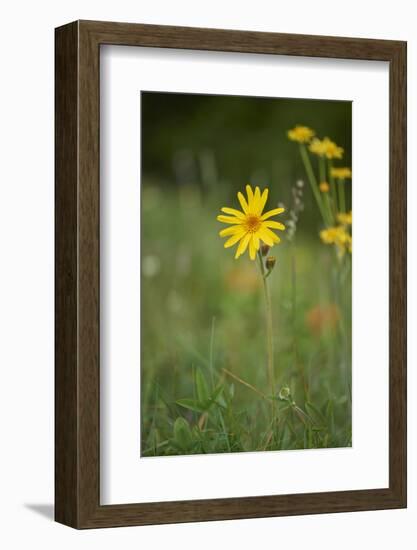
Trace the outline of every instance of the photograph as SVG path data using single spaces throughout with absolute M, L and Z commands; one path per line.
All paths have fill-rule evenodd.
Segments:
M 112 3 L 95 0 L 50 3 L 47 10 L 30 1 L 3 2 L 2 131 L 4 138 L 2 215 L 2 337 L 0 363 L 4 368 L 1 399 L 2 523 L 0 549 L 17 550 L 41 546 L 43 550 L 126 549 L 213 550 L 213 545 L 249 550 L 271 544 L 290 550 L 350 550 L 371 544 L 381 550 L 410 550 L 416 537 L 417 379 L 417 349 L 417 289 L 417 186 L 406 182 L 417 177 L 417 140 L 416 126 L 409 123 L 408 112 L 417 113 L 417 36 L 411 3 L 345 5 L 343 11 L 333 2 L 188 2 Z
M 417 41 L 415 7 L 411 2 L 352 2 L 341 7 L 333 2 L 200 2 L 155 0 L 148 2 L 77 0 L 48 3 L 2 1 L 1 169 L 1 328 L 0 363 L 4 373 L 1 386 L 1 550 L 100 550 L 129 549 L 210 550 L 232 547 L 242 550 L 273 546 L 290 550 L 412 549 L 416 541 L 417 377 L 417 287 L 417 154 Z
M 141 334 L 137 336 L 141 352 L 140 457 L 341 448 L 352 446 L 352 101 L 194 94 L 144 90 L 140 94 L 141 122 L 141 280 Z

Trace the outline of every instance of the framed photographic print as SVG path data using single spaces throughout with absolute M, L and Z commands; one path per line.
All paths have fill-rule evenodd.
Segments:
M 76 21 L 56 30 L 56 520 L 75 529 L 398 508 L 406 507 L 406 46 L 405 42 L 84 21 Z

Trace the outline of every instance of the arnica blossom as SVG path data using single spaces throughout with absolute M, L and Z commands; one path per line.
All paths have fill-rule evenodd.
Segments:
M 343 225 L 352 225 L 352 213 L 351 211 L 348 213 L 342 213 L 344 212 L 338 213 L 337 218 L 338 222 Z
M 334 244 L 337 248 L 338 253 L 339 257 L 343 256 L 346 250 L 352 253 L 352 239 L 351 235 L 347 232 L 344 226 L 336 226 L 334 227 L 330 227 L 321 231 L 320 234 L 321 240 L 326 244 Z
M 352 177 L 352 173 L 350 168 L 346 167 L 333 167 L 331 170 L 331 174 L 333 178 L 340 179 L 349 179 Z
M 247 198 L 239 191 L 237 195 L 242 211 L 227 207 L 221 208 L 221 211 L 230 216 L 220 215 L 216 217 L 218 221 L 232 225 L 220 231 L 219 236 L 229 238 L 224 245 L 225 249 L 238 243 L 235 258 L 239 258 L 248 248 L 251 260 L 255 260 L 257 251 L 258 251 L 262 242 L 271 247 L 276 243 L 280 243 L 280 239 L 271 229 L 285 230 L 285 226 L 281 223 L 276 221 L 270 220 L 270 218 L 284 212 L 284 208 L 277 208 L 263 213 L 264 208 L 268 197 L 268 191 L 267 187 L 261 194 L 259 187 L 256 187 L 254 192 L 250 185 L 246 185 Z
M 287 132 L 288 138 L 293 141 L 301 143 L 308 143 L 315 134 L 314 130 L 304 126 L 297 125 L 292 129 Z
M 329 190 L 330 188 L 328 183 L 323 181 L 319 184 L 319 188 L 322 193 L 326 193 L 330 191 Z
M 331 159 L 340 159 L 343 157 L 344 149 L 326 137 L 323 141 L 324 142 L 325 154 L 326 158 Z
M 343 157 L 344 149 L 332 141 L 327 137 L 322 140 L 316 138 L 312 140 L 309 146 L 309 150 L 313 153 L 328 159 L 340 159 Z
M 315 137 L 311 142 L 309 146 L 309 151 L 320 156 L 324 156 L 325 154 L 325 145 L 324 140 L 320 140 L 319 138 Z

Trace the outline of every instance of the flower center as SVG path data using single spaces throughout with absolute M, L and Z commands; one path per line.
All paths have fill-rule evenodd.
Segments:
M 258 231 L 261 225 L 261 221 L 259 216 L 255 215 L 246 215 L 245 227 L 248 232 L 254 233 Z

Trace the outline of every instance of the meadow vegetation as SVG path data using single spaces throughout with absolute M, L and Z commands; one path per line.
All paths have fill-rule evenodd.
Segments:
M 222 176 L 215 147 L 204 150 L 205 162 L 201 162 L 194 178 L 183 176 L 177 165 L 163 173 L 147 169 L 142 173 L 141 236 L 141 455 L 146 456 L 344 447 L 351 445 L 351 221 L 350 173 L 333 171 L 345 167 L 338 160 L 310 149 L 318 146 L 312 133 L 301 140 L 287 133 L 288 128 L 278 128 L 293 151 L 283 158 L 277 153 L 276 160 L 286 166 L 297 166 L 293 176 L 278 181 L 272 176 L 260 182 L 252 172 L 245 182 Z M 225 227 L 215 219 L 224 205 L 240 209 L 236 193 L 244 190 L 247 183 L 269 189 L 267 209 L 286 208 L 278 218 L 287 228 L 278 234 L 282 241 L 271 248 L 275 263 L 268 278 L 273 325 L 273 387 L 268 373 L 268 348 L 263 281 L 257 260 L 265 261 L 259 253 L 253 262 L 248 253 L 234 260 L 234 250 L 224 248 L 218 232 Z M 173 153 L 178 162 L 178 151 L 174 146 Z

